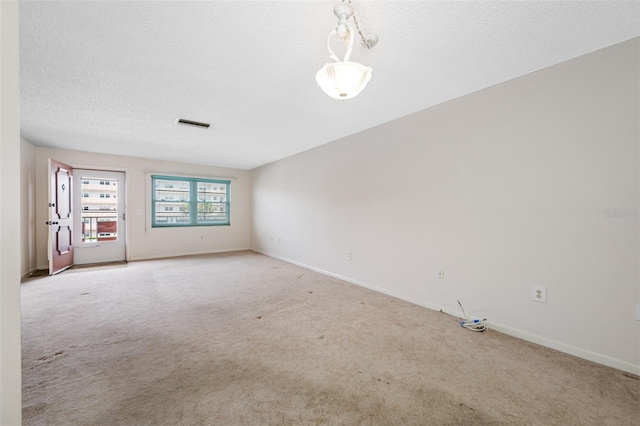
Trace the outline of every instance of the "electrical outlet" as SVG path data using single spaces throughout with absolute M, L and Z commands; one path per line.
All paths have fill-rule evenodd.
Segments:
M 532 286 L 532 300 L 538 302 L 542 303 L 546 303 L 546 287 L 540 286 Z
M 445 270 L 443 269 L 438 269 L 437 276 L 438 279 L 444 279 L 445 274 Z
M 350 251 L 348 252 L 347 253 L 347 258 L 348 260 L 352 260 L 352 252 Z
M 274 237 L 272 235 L 270 238 L 271 243 L 272 242 L 274 241 Z
M 640 304 L 637 304 L 636 307 L 636 320 L 640 321 Z

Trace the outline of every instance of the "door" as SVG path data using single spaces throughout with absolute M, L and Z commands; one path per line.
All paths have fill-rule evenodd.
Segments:
M 73 169 L 68 165 L 49 159 L 49 211 L 47 225 L 49 226 L 48 241 L 49 274 L 53 275 L 66 269 L 72 265 L 74 260 L 73 241 L 73 200 L 72 196 L 73 190 Z
M 125 261 L 125 206 L 124 202 L 125 174 L 120 172 L 82 169 L 76 168 L 74 172 L 74 205 L 76 213 L 75 218 L 76 233 L 73 241 L 74 249 L 74 265 L 121 261 Z

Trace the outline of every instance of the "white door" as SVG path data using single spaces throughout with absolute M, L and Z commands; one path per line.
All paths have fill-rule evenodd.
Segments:
M 74 261 L 75 265 L 120 261 L 125 260 L 125 174 L 121 172 L 89 170 L 74 168 L 74 205 L 76 213 L 76 230 L 74 240 Z

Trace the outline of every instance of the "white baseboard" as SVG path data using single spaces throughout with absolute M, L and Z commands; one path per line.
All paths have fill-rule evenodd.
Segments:
M 505 325 L 487 320 L 486 323 L 490 329 L 527 341 L 565 353 L 590 361 L 623 371 L 640 376 L 640 365 L 637 365 L 601 354 L 567 344 L 513 328 Z M 252 251 L 326 275 L 382 293 L 429 309 L 446 313 L 453 316 L 458 317 L 459 313 L 451 309 L 427 302 L 417 300 L 353 279 L 308 265 L 280 256 L 259 250 L 255 249 L 251 249 Z
M 248 251 L 252 249 L 246 247 L 244 248 L 234 248 L 218 250 L 211 251 L 211 250 L 204 251 L 190 252 L 169 254 L 133 257 L 131 257 L 130 261 L 138 261 L 159 259 L 172 258 L 188 256 L 199 255 L 211 254 L 231 252 L 240 251 Z
M 488 327 L 499 332 L 568 354 L 590 361 L 620 370 L 640 376 L 640 365 L 636 365 L 618 359 L 577 347 L 561 342 L 550 339 L 537 335 L 512 328 L 508 326 L 490 321 L 485 322 Z

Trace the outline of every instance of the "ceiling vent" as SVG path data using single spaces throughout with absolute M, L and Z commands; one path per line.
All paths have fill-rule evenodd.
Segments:
M 207 129 L 210 127 L 210 123 L 199 122 L 180 118 L 176 118 L 176 123 L 179 124 L 193 126 L 202 128 Z

